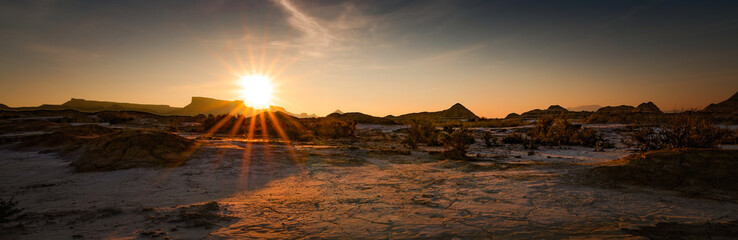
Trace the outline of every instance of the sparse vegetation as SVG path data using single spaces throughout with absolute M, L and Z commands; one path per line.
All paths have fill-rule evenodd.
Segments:
M 355 135 L 356 126 L 356 122 L 350 121 L 345 121 L 330 117 L 322 118 L 315 122 L 312 128 L 316 136 L 324 138 L 336 139 L 339 138 L 353 138 Z
M 494 147 L 501 146 L 500 139 L 495 137 L 491 132 L 489 132 L 485 131 L 482 136 L 482 138 L 484 141 L 484 142 L 487 147 Z
M 648 151 L 665 149 L 688 148 L 708 148 L 715 147 L 721 143 L 732 142 L 735 135 L 735 131 L 719 127 L 713 124 L 710 119 L 698 114 L 688 112 L 681 114 L 670 116 L 666 122 L 660 126 L 647 125 L 639 127 L 630 134 L 629 145 L 641 151 Z
M 406 145 L 411 148 L 417 148 L 418 144 L 422 143 L 426 144 L 430 146 L 441 146 L 442 144 L 440 137 L 440 131 L 435 128 L 431 122 L 418 120 L 413 120 L 410 125 L 410 128 L 407 129 L 407 136 L 402 142 Z
M 444 153 L 445 156 L 450 158 L 457 159 L 465 159 L 468 147 L 475 142 L 475 138 L 466 128 L 462 127 L 458 127 L 453 130 L 449 133 L 446 133 L 443 138 L 443 144 L 447 149 Z

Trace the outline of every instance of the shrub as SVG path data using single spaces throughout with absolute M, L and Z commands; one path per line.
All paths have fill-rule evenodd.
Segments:
M 443 138 L 443 143 L 447 150 L 443 152 L 445 156 L 456 159 L 465 159 L 468 147 L 476 141 L 474 137 L 466 128 L 460 127 L 447 134 Z
M 574 145 L 590 147 L 594 147 L 597 150 L 613 146 L 608 142 L 599 134 L 595 130 L 588 128 L 583 128 L 579 125 L 574 125 L 564 118 L 556 118 L 544 116 L 540 118 L 535 127 L 530 129 L 527 134 L 532 144 L 537 144 L 549 146 Z
M 133 120 L 134 118 L 129 114 L 125 112 L 103 112 L 98 114 L 98 118 L 99 118 L 101 122 L 106 122 L 110 124 L 116 124 L 128 122 Z
M 486 146 L 489 147 L 491 147 L 500 146 L 499 139 L 495 138 L 491 132 L 485 132 L 482 137 Z
M 506 144 L 524 144 L 524 143 L 528 142 L 527 138 L 520 133 L 512 133 L 506 135 L 502 138 L 502 142 Z
M 336 139 L 337 138 L 346 138 L 355 137 L 356 123 L 352 121 L 346 121 L 340 120 L 336 118 L 330 117 L 326 117 L 318 120 L 313 127 L 313 132 L 314 130 L 316 136 L 320 137 Z
M 20 209 L 16 208 L 17 202 L 18 201 L 13 201 L 13 197 L 12 197 L 8 200 L 0 199 L 0 222 L 6 222 L 12 220 L 13 217 L 23 211 L 25 209 Z
M 412 141 L 419 143 L 424 143 L 430 146 L 440 146 L 443 144 L 440 140 L 440 132 L 434 127 L 432 123 L 427 121 L 413 120 L 410 125 L 410 127 L 407 132 L 407 138 L 410 138 L 410 140 L 405 139 L 408 143 Z
M 636 130 L 630 134 L 630 145 L 641 151 L 647 151 L 664 149 L 687 148 L 707 148 L 716 147 L 719 143 L 730 142 L 735 133 L 733 131 L 715 126 L 710 119 L 692 112 L 688 112 L 669 117 L 665 123 L 659 128 L 652 126 L 644 126 Z

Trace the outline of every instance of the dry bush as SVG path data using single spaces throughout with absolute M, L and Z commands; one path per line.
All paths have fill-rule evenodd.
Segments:
M 710 118 L 691 112 L 670 116 L 667 120 L 660 128 L 652 126 L 643 126 L 631 133 L 629 144 L 641 151 L 647 151 L 665 149 L 688 148 L 710 148 L 715 147 L 719 144 L 732 142 L 736 132 L 728 129 L 721 128 L 713 124 Z
M 465 159 L 468 147 L 475 142 L 475 138 L 467 129 L 463 127 L 459 127 L 449 133 L 445 134 L 442 141 L 444 145 L 447 149 L 444 153 L 444 156 L 455 159 Z
M 590 147 L 594 147 L 599 149 L 613 146 L 594 130 L 587 128 L 583 128 L 579 125 L 570 124 L 568 120 L 564 118 L 541 117 L 538 121 L 535 127 L 530 129 L 527 134 L 528 138 L 534 143 L 549 146 L 574 145 Z
M 503 145 L 500 143 L 500 139 L 496 138 L 491 132 L 484 132 L 483 136 L 482 134 L 482 139 L 483 139 L 486 146 L 489 147 L 497 147 Z
M 506 144 L 524 144 L 530 141 L 521 133 L 512 133 L 506 135 L 502 138 L 502 142 Z
M 342 138 L 353 138 L 355 135 L 356 123 L 352 121 L 345 121 L 330 117 L 320 119 L 311 126 L 316 136 L 324 138 L 329 138 L 333 139 Z
M 413 120 L 410 124 L 410 128 L 407 129 L 407 136 L 402 142 L 412 148 L 417 148 L 418 143 L 423 143 L 429 146 L 441 146 L 442 144 L 440 137 L 440 132 L 435 128 L 431 122 L 418 120 Z

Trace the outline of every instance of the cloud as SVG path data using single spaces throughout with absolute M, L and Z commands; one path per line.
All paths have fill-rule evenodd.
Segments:
M 34 43 L 30 43 L 28 44 L 24 44 L 23 47 L 28 50 L 34 52 L 38 54 L 44 55 L 57 61 L 62 63 L 74 61 L 75 62 L 79 61 L 94 60 L 98 59 L 101 57 L 99 54 L 78 49 L 61 47 L 50 45 Z
M 279 42 L 279 45 L 295 47 L 299 48 L 301 53 L 304 57 L 315 58 L 325 57 L 330 55 L 353 51 L 360 45 L 366 43 L 366 30 L 371 29 L 371 18 L 363 13 L 361 9 L 352 3 L 348 2 L 323 8 L 320 11 L 335 12 L 339 13 L 337 17 L 330 19 L 310 14 L 304 7 L 302 8 L 289 0 L 273 0 L 288 16 L 287 21 L 290 26 L 301 33 L 301 37 L 292 42 Z

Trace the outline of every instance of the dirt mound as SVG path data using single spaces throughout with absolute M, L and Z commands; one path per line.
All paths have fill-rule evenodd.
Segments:
M 705 194 L 716 190 L 738 194 L 738 168 L 738 151 L 734 150 L 702 149 L 683 149 L 685 150 L 656 151 L 639 154 L 634 154 L 624 158 L 606 163 L 607 166 L 602 166 L 591 169 L 588 174 L 591 179 L 606 184 L 625 184 L 686 192 L 692 194 Z
M 139 167 L 176 166 L 181 164 L 187 159 L 189 151 L 193 149 L 194 141 L 169 133 L 153 131 L 124 131 L 98 137 L 91 140 L 85 144 L 82 154 L 79 159 L 71 163 L 77 171 L 104 171 L 125 169 Z

